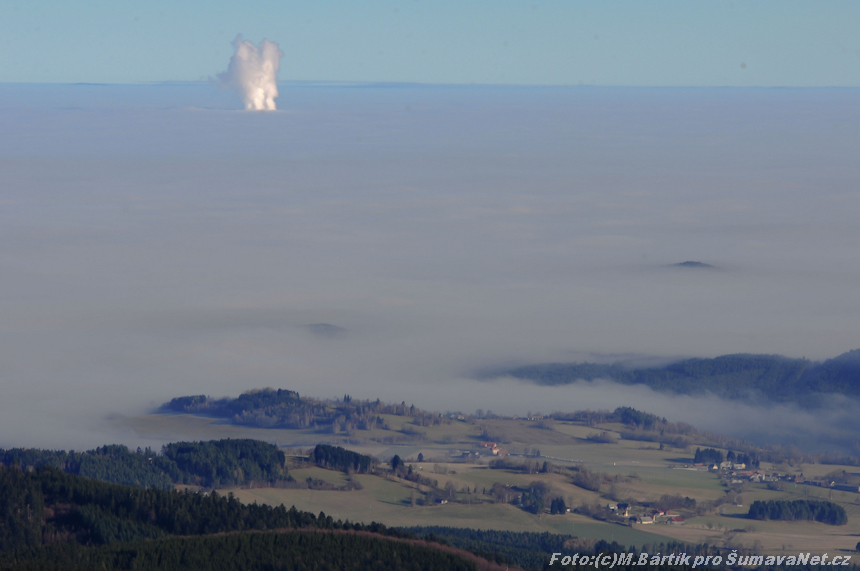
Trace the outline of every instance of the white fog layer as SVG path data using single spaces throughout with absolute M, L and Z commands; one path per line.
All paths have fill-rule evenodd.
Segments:
M 860 137 L 859 89 L 653 89 L 310 85 L 279 84 L 278 112 L 245 113 L 233 96 L 210 85 L 87 86 L 0 85 L 0 423 L 0 447 L 29 446 L 83 449 L 113 442 L 137 445 L 133 435 L 110 432 L 107 416 L 142 414 L 174 397 L 192 394 L 227 396 L 266 386 L 297 390 L 301 395 L 406 401 L 424 409 L 515 413 L 629 406 L 719 432 L 762 433 L 790 415 L 793 430 L 815 424 L 810 413 L 758 413 L 742 404 L 662 395 L 601 382 L 549 388 L 507 380 L 472 380 L 474 371 L 499 365 L 576 360 L 586 353 L 631 353 L 662 358 L 747 353 L 773 353 L 820 360 L 860 347 Z M 713 265 L 716 269 L 671 267 L 688 259 Z

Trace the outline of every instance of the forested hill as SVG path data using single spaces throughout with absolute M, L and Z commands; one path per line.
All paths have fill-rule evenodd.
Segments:
M 210 535 L 194 537 L 170 537 L 155 541 L 140 541 L 99 546 L 63 545 L 48 547 L 13 561 L 0 559 L 0 571 L 197 571 L 201 570 L 214 571 L 364 571 L 370 569 L 377 571 L 503 571 L 509 568 L 483 561 L 468 553 L 458 552 L 450 547 L 422 542 L 395 539 L 362 532 L 288 530 L 271 532 L 249 532 L 227 535 Z
M 621 552 L 626 548 L 616 543 L 602 542 L 591 545 L 587 542 L 576 542 L 574 536 L 557 534 L 530 532 L 515 532 L 496 530 L 483 530 L 434 526 L 416 526 L 403 529 L 415 535 L 435 541 L 443 541 L 453 546 L 478 554 L 487 559 L 504 564 L 513 564 L 528 570 L 537 570 L 544 569 L 550 553 L 571 551 L 571 547 L 584 552 Z
M 246 439 L 227 439 L 217 441 L 169 443 L 158 453 L 149 448 L 133 451 L 122 445 L 111 445 L 84 452 L 23 449 L 0 450 L 0 463 L 8 466 L 17 465 L 24 469 L 52 466 L 68 473 L 119 484 L 162 489 L 173 489 L 174 484 L 189 484 L 207 487 L 217 487 L 246 484 L 250 482 L 264 482 L 271 483 L 289 478 L 285 465 L 285 454 L 274 445 L 259 441 Z
M 443 546 L 400 540 L 411 535 L 376 523 L 367 525 L 336 521 L 322 513 L 317 515 L 282 506 L 246 505 L 229 496 L 144 489 L 110 484 L 67 474 L 49 466 L 28 473 L 15 467 L 0 466 L 0 570 L 178 569 L 245 570 L 267 569 L 302 570 L 308 569 L 355 570 L 367 569 L 396 570 L 458 571 L 499 569 L 468 554 L 460 555 Z
M 776 402 L 799 401 L 813 395 L 834 393 L 852 397 L 860 397 L 860 348 L 823 362 L 772 355 L 735 354 L 711 358 L 686 359 L 660 367 L 632 368 L 617 364 L 569 363 L 536 364 L 502 371 L 494 371 L 488 374 L 494 376 L 507 375 L 545 385 L 556 385 L 572 383 L 578 380 L 610 379 L 623 384 L 644 384 L 655 390 L 685 394 L 713 393 L 724 398 L 737 399 L 753 396 Z
M 337 400 L 323 400 L 301 397 L 296 391 L 268 388 L 249 391 L 234 399 L 228 398 L 214 399 L 205 395 L 186 396 L 174 398 L 160 407 L 159 412 L 199 414 L 229 419 L 234 423 L 266 428 L 304 429 L 308 428 L 327 429 L 333 432 L 387 428 L 382 414 L 413 417 L 415 424 L 426 426 L 443 422 L 439 416 L 419 409 L 412 405 L 383 403 L 378 399 L 374 401 L 352 399 L 348 394 Z

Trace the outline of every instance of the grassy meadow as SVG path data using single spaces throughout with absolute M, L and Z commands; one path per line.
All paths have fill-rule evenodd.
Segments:
M 512 503 L 494 503 L 489 492 L 495 482 L 525 490 L 537 480 L 551 485 L 550 497 L 562 497 L 569 508 L 587 505 L 604 507 L 622 500 L 638 506 L 633 513 L 641 513 L 667 495 L 693 498 L 699 504 L 724 500 L 730 488 L 714 473 L 691 465 L 696 444 L 681 449 L 650 442 L 619 439 L 619 425 L 589 426 L 563 421 L 531 421 L 523 419 L 455 420 L 436 426 L 415 426 L 409 416 L 385 415 L 389 430 L 377 429 L 350 434 L 299 430 L 267 429 L 235 425 L 223 420 L 185 414 L 158 414 L 113 421 L 142 437 L 175 441 L 232 438 L 252 438 L 274 443 L 294 455 L 289 473 L 299 482 L 309 478 L 340 487 L 348 482 L 344 473 L 311 466 L 299 456 L 318 443 L 336 444 L 387 461 L 397 454 L 416 472 L 436 482 L 437 492 L 453 486 L 457 497 L 445 504 L 421 505 L 429 487 L 392 476 L 355 474 L 361 490 L 288 489 L 261 487 L 226 489 L 242 501 L 291 506 L 354 521 L 378 521 L 391 526 L 432 525 L 516 531 L 543 531 L 612 540 L 631 545 L 674 540 L 734 547 L 749 547 L 775 553 L 853 550 L 860 537 L 860 494 L 785 482 L 780 490 L 768 489 L 767 484 L 746 482 L 732 487 L 735 499 L 698 514 L 691 510 L 674 510 L 686 520 L 680 526 L 662 523 L 621 525 L 574 513 L 560 515 L 534 514 Z M 754 521 L 745 517 L 753 500 L 820 499 L 835 502 L 845 507 L 849 520 L 845 527 L 813 522 Z M 493 458 L 479 445 L 483 441 L 495 441 L 515 462 L 536 461 L 540 468 L 545 461 L 557 467 L 557 473 L 536 473 L 488 467 Z M 853 467 L 821 465 L 772 466 L 763 463 L 761 469 L 770 473 L 774 468 L 815 478 L 836 471 L 860 471 Z M 573 467 L 606 474 L 613 482 L 601 484 L 599 490 L 588 490 L 573 484 Z M 610 442 L 594 442 L 593 437 L 605 431 L 612 437 Z M 461 458 L 464 451 L 484 451 L 480 457 Z

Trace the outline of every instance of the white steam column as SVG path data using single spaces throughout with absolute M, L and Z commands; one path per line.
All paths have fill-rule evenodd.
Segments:
M 284 55 L 277 43 L 271 42 L 265 39 L 256 47 L 252 42 L 244 40 L 240 33 L 233 42 L 235 52 L 230 61 L 227 71 L 218 75 L 219 82 L 222 86 L 236 89 L 244 101 L 246 110 L 276 110 L 275 100 L 278 96 L 278 92 L 276 82 L 280 59 Z

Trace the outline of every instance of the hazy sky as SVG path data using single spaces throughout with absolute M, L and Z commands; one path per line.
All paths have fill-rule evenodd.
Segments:
M 239 32 L 256 43 L 265 38 L 279 43 L 285 53 L 280 78 L 286 80 L 484 84 L 658 86 L 860 86 L 860 3 L 848 1 L 780 1 L 692 2 L 684 0 L 647 2 L 595 1 L 368 1 L 200 0 L 95 1 L 6 0 L 0 4 L 0 82 L 100 82 L 123 83 L 203 80 L 223 71 L 232 50 L 230 43 Z

